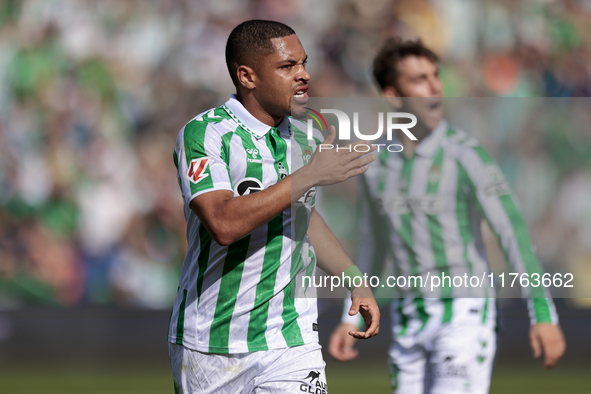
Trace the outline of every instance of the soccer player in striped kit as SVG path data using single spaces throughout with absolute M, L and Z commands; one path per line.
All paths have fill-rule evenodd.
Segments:
M 411 131 L 419 139 L 415 142 L 402 135 L 397 136 L 405 149 L 400 153 L 381 152 L 368 171 L 361 176 L 362 235 L 356 264 L 369 274 L 377 274 L 386 257 L 390 256 L 394 263 L 396 275 L 474 275 L 490 272 L 487 261 L 478 251 L 476 245 L 480 240 L 480 218 L 487 220 L 498 237 L 513 272 L 540 273 L 540 266 L 533 252 L 527 229 L 514 197 L 498 166 L 476 140 L 447 124 L 443 117 L 442 89 L 436 55 L 419 41 L 388 39 L 374 61 L 374 75 L 384 95 L 395 109 L 415 113 L 419 123 Z M 496 306 L 492 292 L 482 298 L 461 298 L 452 287 L 441 288 L 437 298 L 427 298 L 421 288 L 411 288 L 391 304 L 393 342 L 389 350 L 393 392 L 403 394 L 442 393 L 488 393 L 496 343 Z M 539 293 L 529 295 L 528 303 L 531 323 L 530 339 L 534 356 L 539 357 L 543 350 L 545 368 L 553 366 L 564 352 L 565 345 L 552 300 L 546 292 L 539 288 Z M 358 325 L 357 319 L 344 313 L 341 325 L 335 329 L 330 340 L 329 351 L 335 358 L 344 361 L 354 358 L 358 353 L 353 347 L 356 338 L 346 334 Z M 478 221 L 470 220 L 477 214 Z
M 286 25 L 273 21 L 252 20 L 240 24 L 230 34 L 226 48 L 226 61 L 236 92 L 224 105 L 204 112 L 185 125 L 178 135 L 174 156 L 187 224 L 188 251 L 183 266 L 178 293 L 172 311 L 168 334 L 169 350 L 176 393 L 244 393 L 327 392 L 324 364 L 318 340 L 315 289 L 306 289 L 306 296 L 296 297 L 295 292 L 304 275 L 313 276 L 317 264 L 332 275 L 358 276 L 359 272 L 315 210 L 314 188 L 319 185 L 333 184 L 364 172 L 375 156 L 362 157 L 362 153 L 324 149 L 310 156 L 322 139 L 320 132 L 312 142 L 308 140 L 302 123 L 289 118 L 293 100 L 298 106 L 306 103 L 309 76 L 305 68 L 307 56 L 295 32 Z M 352 290 L 352 313 L 360 312 L 367 324 L 366 331 L 355 331 L 356 338 L 368 338 L 379 333 L 379 310 L 369 288 L 362 286 Z M 329 144 L 336 137 L 333 129 L 326 140 Z

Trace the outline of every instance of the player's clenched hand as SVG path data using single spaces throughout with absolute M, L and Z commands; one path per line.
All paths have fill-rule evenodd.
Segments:
M 318 186 L 329 185 L 344 181 L 349 178 L 360 174 L 364 172 L 368 169 L 368 164 L 375 160 L 375 154 L 370 154 L 364 157 L 367 153 L 375 150 L 374 146 L 370 145 L 368 141 L 360 141 L 338 149 L 329 147 L 334 143 L 336 136 L 335 126 L 331 126 L 329 134 L 321 145 L 316 150 L 312 156 L 307 166 L 310 176 L 314 177 L 314 184 Z M 364 147 L 359 149 L 360 153 L 355 151 L 355 147 L 359 145 L 365 145 L 370 146 L 370 151 Z
M 357 339 L 348 333 L 354 331 L 358 328 L 355 324 L 347 323 L 342 323 L 334 330 L 330 337 L 328 350 L 330 355 L 337 360 L 342 361 L 348 361 L 354 359 L 358 354 L 358 350 L 353 347 Z
M 366 328 L 365 331 L 358 331 L 352 330 L 348 333 L 353 337 L 359 339 L 366 339 L 376 335 L 379 333 L 379 329 L 380 311 L 371 291 L 368 287 L 362 286 L 353 289 L 351 294 L 352 304 L 348 314 L 351 316 L 361 313 L 365 323 Z
M 548 369 L 552 368 L 563 355 L 566 347 L 566 345 L 562 331 L 558 325 L 548 324 L 535 324 L 530 329 L 530 343 L 535 358 L 540 357 L 543 351 L 544 357 L 544 368 Z

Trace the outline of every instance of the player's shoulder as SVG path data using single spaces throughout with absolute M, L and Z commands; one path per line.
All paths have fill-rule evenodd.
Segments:
M 292 133 L 297 137 L 302 136 L 308 137 L 308 125 L 303 121 L 289 116 L 290 125 Z M 316 128 L 312 128 L 312 136 L 315 143 L 319 143 L 324 141 L 324 137 L 320 131 Z
M 231 131 L 235 129 L 235 122 L 228 112 L 223 106 L 213 108 L 209 109 L 199 114 L 185 124 L 179 133 L 179 138 L 181 135 L 185 138 L 190 137 L 204 137 L 204 135 L 210 133 L 220 135 Z
M 460 162 L 463 162 L 471 158 L 476 157 L 488 156 L 488 154 L 477 139 L 471 136 L 463 130 L 456 128 L 449 127 L 446 132 L 443 142 L 444 149 L 449 156 Z
M 477 139 L 470 136 L 465 132 L 461 130 L 450 130 L 445 138 L 446 150 L 466 172 L 473 181 L 477 183 L 484 182 L 492 182 L 487 193 L 505 192 L 509 188 L 504 181 L 504 177 L 499 166 Z

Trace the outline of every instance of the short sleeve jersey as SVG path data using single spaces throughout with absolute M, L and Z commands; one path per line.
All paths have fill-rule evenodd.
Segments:
M 296 291 L 304 275 L 313 275 L 315 268 L 315 254 L 306 233 L 312 208 L 315 202 L 313 188 L 294 205 L 241 239 L 227 246 L 221 245 L 214 241 L 190 206 L 190 202 L 201 194 L 222 190 L 232 191 L 235 197 L 256 193 L 275 184 L 307 163 L 323 136 L 315 130 L 315 138 L 309 140 L 304 132 L 304 123 L 285 117 L 277 127 L 267 126 L 253 117 L 233 95 L 224 105 L 202 113 L 185 125 L 178 135 L 174 155 L 178 181 L 182 192 L 187 228 L 188 249 L 183 265 L 178 293 L 174 304 L 169 327 L 168 341 L 196 350 L 211 353 L 239 353 L 295 346 L 319 341 L 316 330 L 317 312 L 316 300 L 312 293 L 296 297 Z

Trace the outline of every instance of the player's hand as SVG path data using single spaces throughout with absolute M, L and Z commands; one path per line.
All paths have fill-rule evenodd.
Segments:
M 531 326 L 530 331 L 530 342 L 534 357 L 535 358 L 540 357 L 543 351 L 544 357 L 544 368 L 549 369 L 553 367 L 562 356 L 564 353 L 566 346 L 565 340 L 562 332 L 560 326 L 551 324 L 542 324 L 544 323 Z
M 360 141 L 338 149 L 325 146 L 333 144 L 336 138 L 336 130 L 334 126 L 330 126 L 330 131 L 323 143 L 316 150 L 306 166 L 310 176 L 314 177 L 314 185 L 318 186 L 329 185 L 344 181 L 349 178 L 360 174 L 367 171 L 369 163 L 373 162 L 376 158 L 375 154 L 366 154 L 375 150 L 375 146 L 370 145 L 368 141 Z M 358 148 L 360 152 L 355 151 L 355 146 L 362 145 L 370 146 L 369 151 L 365 146 Z
M 379 334 L 379 327 L 380 313 L 379 308 L 372 293 L 370 288 L 365 286 L 353 288 L 351 294 L 352 304 L 348 313 L 351 317 L 361 312 L 366 327 L 365 331 L 360 331 L 352 330 L 348 334 L 357 339 L 367 339 Z
M 356 324 L 346 323 L 342 323 L 336 327 L 330 337 L 328 350 L 330 355 L 338 361 L 349 361 L 357 357 L 359 351 L 353 347 L 357 339 L 349 334 L 349 332 L 354 332 L 357 328 Z

